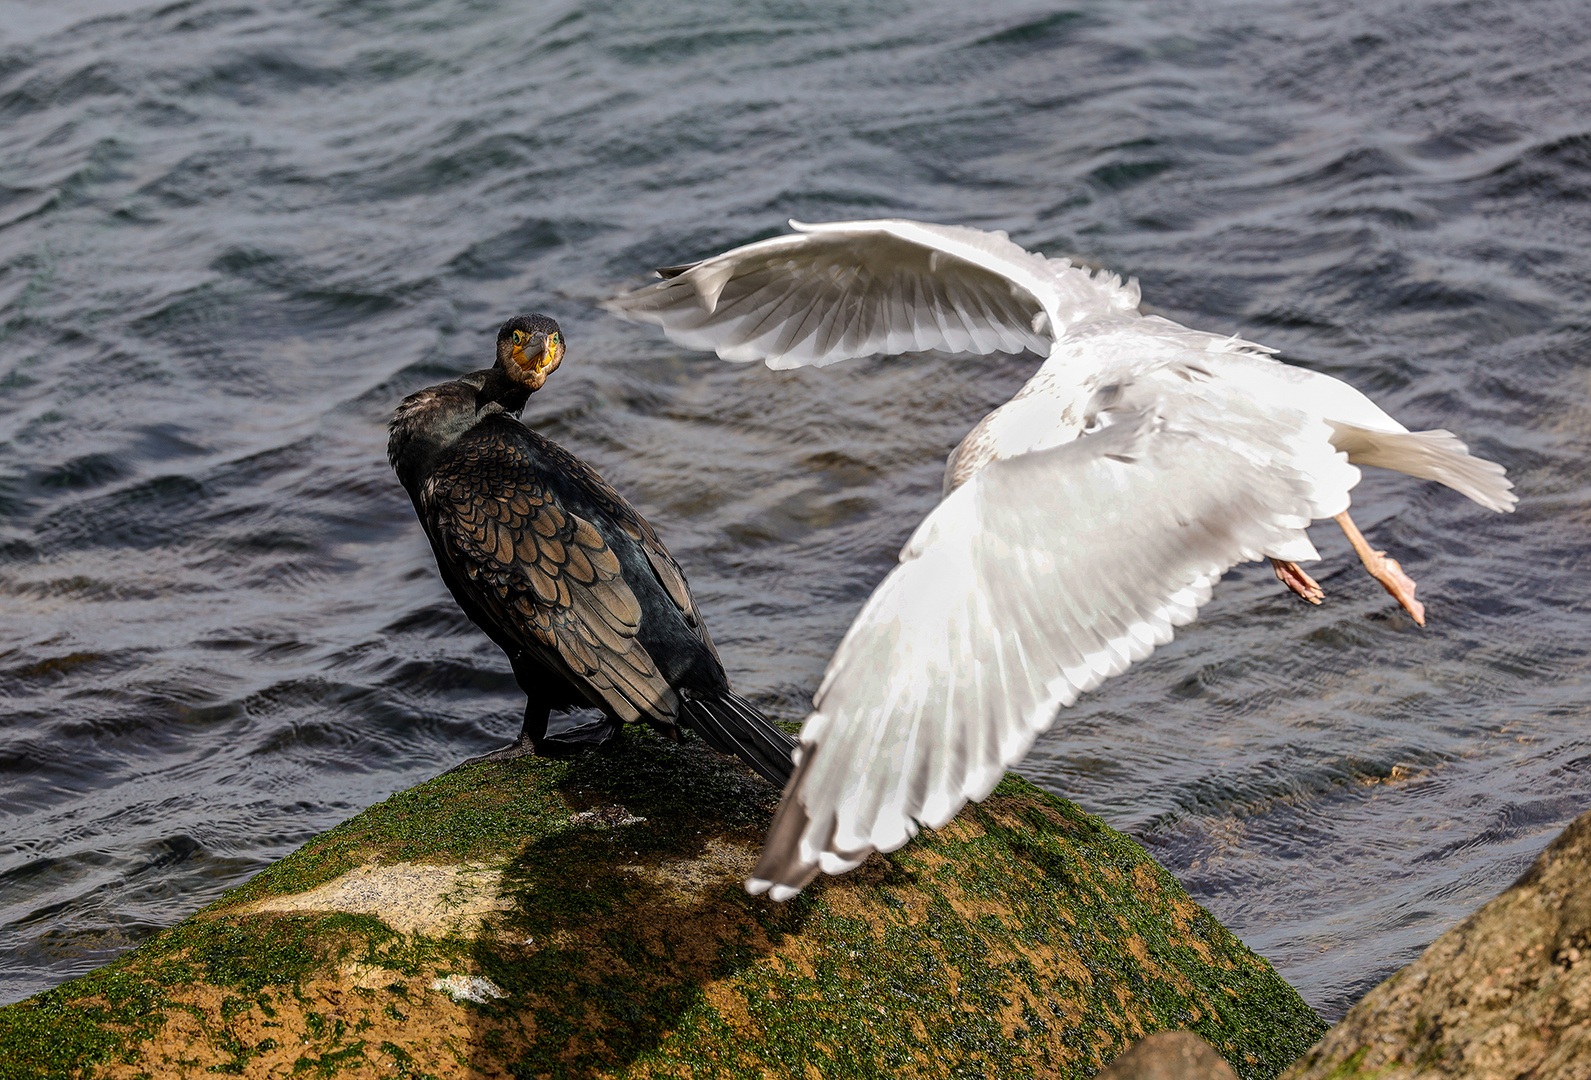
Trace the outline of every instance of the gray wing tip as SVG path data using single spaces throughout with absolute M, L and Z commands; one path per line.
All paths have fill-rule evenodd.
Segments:
M 768 894 L 774 902 L 783 902 L 794 897 L 819 874 L 820 866 L 802 858 L 800 838 L 812 824 L 800 794 L 814 758 L 815 745 L 801 742 L 795 750 L 796 769 L 787 784 L 778 810 L 765 838 L 761 854 L 744 885 L 750 895 Z
M 628 316 L 637 300 L 645 293 L 654 286 L 648 285 L 640 288 L 616 293 L 597 302 L 598 307 L 621 316 Z
M 802 888 L 798 886 L 794 887 L 760 878 L 753 877 L 745 880 L 744 887 L 749 894 L 754 896 L 766 893 L 772 901 L 780 903 L 786 902 L 799 894 Z
M 597 302 L 597 306 L 607 312 L 627 321 L 641 323 L 662 324 L 650 302 L 652 291 L 661 287 L 658 283 L 637 289 L 620 293 Z
M 1495 512 L 1504 513 L 1514 513 L 1520 500 L 1516 490 L 1516 486 L 1512 480 L 1507 477 L 1503 467 L 1490 462 L 1485 463 L 1495 467 L 1495 483 L 1481 490 L 1488 498 L 1484 500 L 1476 500 Z

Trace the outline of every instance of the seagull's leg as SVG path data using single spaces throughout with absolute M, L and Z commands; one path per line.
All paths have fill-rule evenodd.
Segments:
M 1368 571 L 1400 604 L 1420 626 L 1424 626 L 1424 605 L 1414 598 L 1415 582 L 1404 573 L 1397 561 L 1387 557 L 1385 552 L 1372 549 L 1346 511 L 1334 517 Z
M 1289 589 L 1303 599 L 1318 606 L 1323 601 L 1324 593 L 1320 586 L 1295 562 L 1271 558 L 1270 560 L 1277 578 Z

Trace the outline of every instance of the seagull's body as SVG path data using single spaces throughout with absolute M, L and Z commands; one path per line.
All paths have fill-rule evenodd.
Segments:
M 1316 603 L 1320 591 L 1296 563 L 1319 558 L 1304 529 L 1315 519 L 1338 518 L 1369 568 L 1419 621 L 1422 610 L 1394 562 L 1369 549 L 1347 518 L 1349 494 L 1367 463 L 1442 482 L 1493 510 L 1510 510 L 1515 501 L 1500 466 L 1470 456 L 1463 443 L 1445 431 L 1410 432 L 1355 389 L 1332 377 L 1273 360 L 1263 347 L 1140 313 L 1137 285 L 1028 252 L 999 233 L 897 220 L 792 225 L 800 231 L 660 273 L 665 280 L 608 302 L 622 317 L 657 324 L 677 343 L 779 368 L 826 364 L 874 353 L 1036 351 L 1048 358 L 1016 396 L 980 420 L 949 456 L 943 501 L 920 525 L 840 643 L 803 728 L 797 766 L 748 888 L 786 899 L 819 872 L 838 873 L 950 820 L 967 801 L 984 798 L 1054 719 L 1057 709 L 1170 639 L 1173 627 L 1191 621 L 1221 575 L 1236 562 L 1270 557 L 1287 586 Z

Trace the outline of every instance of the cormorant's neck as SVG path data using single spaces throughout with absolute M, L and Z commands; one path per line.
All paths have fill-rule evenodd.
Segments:
M 516 415 L 525 407 L 531 392 L 526 386 L 510 378 L 499 365 L 494 365 L 487 373 L 476 394 L 476 411 L 494 402 L 505 411 Z

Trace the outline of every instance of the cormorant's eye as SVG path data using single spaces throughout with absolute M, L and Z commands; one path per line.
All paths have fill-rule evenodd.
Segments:
M 526 336 L 524 332 L 520 330 L 514 330 L 512 336 L 513 341 L 516 346 L 522 346 L 526 340 Z
M 552 345 L 562 345 L 561 332 L 555 332 L 550 336 L 549 343 Z

